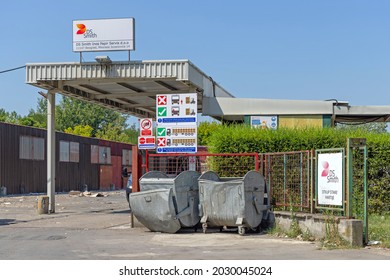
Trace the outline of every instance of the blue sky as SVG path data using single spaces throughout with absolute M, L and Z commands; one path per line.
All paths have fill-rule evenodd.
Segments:
M 351 105 L 390 105 L 390 1 L 331 0 L 217 1 L 204 0 L 190 1 L 181 0 L 149 1 L 88 1 L 55 1 L 38 0 L 34 1 L 6 1 L 1 4 L 0 21 L 1 30 L 0 53 L 0 71 L 36 62 L 70 62 L 79 60 L 78 53 L 72 53 L 72 20 L 89 19 L 134 17 L 136 25 L 136 50 L 130 54 L 133 60 L 188 59 L 236 97 L 249 98 L 300 99 L 318 100 L 333 99 L 349 101 Z M 36 106 L 39 88 L 25 84 L 25 69 L 0 74 L 0 107 L 23 115 Z M 108 55 L 114 60 L 127 60 L 127 52 L 113 52 Z M 85 61 L 93 61 L 97 53 L 84 53 Z

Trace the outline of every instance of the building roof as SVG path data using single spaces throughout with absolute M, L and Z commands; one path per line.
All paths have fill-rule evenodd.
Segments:
M 245 115 L 332 115 L 335 122 L 368 122 L 373 121 L 390 122 L 390 106 L 351 106 L 345 101 L 340 102 L 336 100 L 319 101 L 313 100 L 284 100 L 270 99 L 236 98 L 218 84 L 210 77 L 188 60 L 146 60 L 142 61 L 113 62 L 105 63 L 91 62 L 81 63 L 77 62 L 63 63 L 32 63 L 26 64 L 26 83 L 51 91 L 97 104 L 138 117 L 155 117 L 156 103 L 156 95 L 180 93 L 198 93 L 198 113 L 218 119 L 230 121 L 243 121 Z
M 369 122 L 373 121 L 384 122 L 390 122 L 390 106 L 351 106 L 347 101 L 327 100 L 323 101 L 309 100 L 288 100 L 266 99 L 242 98 L 231 98 L 217 97 L 215 98 L 205 97 L 203 101 L 203 110 L 209 115 L 216 118 L 231 121 L 243 121 L 245 115 L 277 115 L 281 116 L 302 115 L 333 115 L 336 122 Z

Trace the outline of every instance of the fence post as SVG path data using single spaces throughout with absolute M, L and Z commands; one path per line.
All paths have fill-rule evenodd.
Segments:
M 367 170 L 368 150 L 366 144 L 363 148 L 364 156 L 364 184 L 363 182 L 364 188 L 364 219 L 363 223 L 364 229 L 364 241 L 366 245 L 368 242 L 368 197 L 367 178 Z
M 350 138 L 347 138 L 347 145 L 346 170 L 346 181 L 347 185 L 346 192 L 347 190 L 346 201 L 346 217 L 351 219 L 352 215 L 352 196 L 353 176 L 353 163 L 352 165 L 353 157 L 353 153 L 352 149 L 351 140 Z
M 312 150 L 310 152 L 310 167 L 308 171 L 309 172 L 311 173 L 311 176 L 309 176 L 310 180 L 310 211 L 313 215 L 315 209 L 314 204 L 315 206 L 315 187 L 316 173 L 315 168 L 316 168 L 314 164 L 315 160 L 315 152 L 316 151 Z
M 142 170 L 142 168 L 139 163 L 139 150 L 137 145 L 133 145 L 135 146 L 132 146 L 132 191 L 134 192 L 138 192 L 139 190 L 139 186 L 138 182 L 140 175 L 140 170 Z

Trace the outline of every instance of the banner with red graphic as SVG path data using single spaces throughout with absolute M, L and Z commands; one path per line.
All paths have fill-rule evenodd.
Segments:
M 104 51 L 112 51 L 135 50 L 134 22 L 134 18 L 121 18 L 117 19 L 82 20 L 73 20 L 73 52 L 79 52 Z

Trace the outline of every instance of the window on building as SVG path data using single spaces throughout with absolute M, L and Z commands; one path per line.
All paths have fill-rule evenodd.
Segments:
M 19 155 L 20 159 L 39 160 L 44 160 L 44 153 L 45 155 L 44 146 L 44 138 L 30 136 L 26 136 L 22 135 L 20 138 Z
M 79 143 L 75 142 L 64 141 L 60 141 L 60 162 L 79 162 Z
M 91 163 L 96 164 L 100 163 L 99 162 L 99 146 L 95 145 L 91 145 Z
M 123 149 L 122 152 L 122 165 L 125 166 L 131 166 L 132 164 L 132 150 Z
M 93 145 L 91 145 L 91 163 L 100 164 L 111 164 L 111 148 L 109 147 Z

